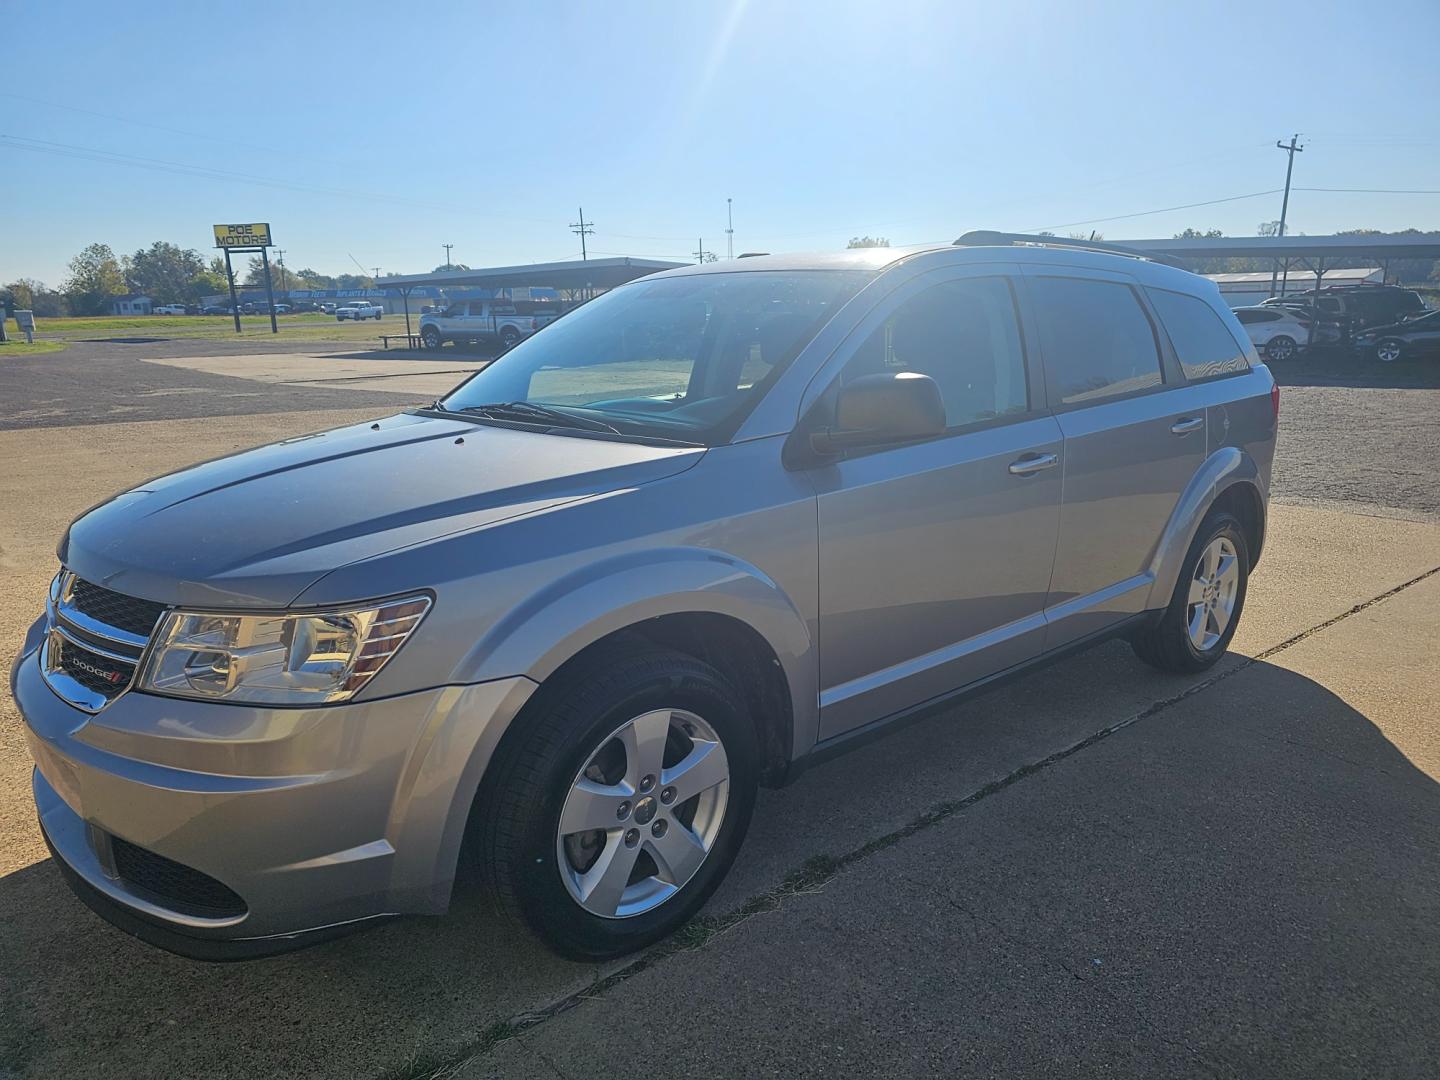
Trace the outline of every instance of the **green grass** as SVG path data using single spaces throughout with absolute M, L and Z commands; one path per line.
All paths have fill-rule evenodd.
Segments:
M 24 357 L 57 352 L 64 350 L 67 343 L 63 341 L 39 340 L 27 345 L 22 334 L 17 341 L 16 336 L 7 328 L 7 334 L 11 335 L 7 343 L 0 343 L 0 358 L 9 358 Z
M 333 316 L 319 313 L 277 315 L 278 336 L 271 333 L 269 316 L 241 316 L 241 334 L 235 334 L 233 317 L 227 316 L 157 316 L 48 318 L 37 320 L 37 335 L 51 343 L 109 336 L 205 340 L 233 340 L 239 337 L 301 342 L 318 340 L 335 341 L 376 342 L 381 334 L 403 334 L 405 322 L 403 315 L 386 315 L 382 320 L 340 321 Z M 418 328 L 418 313 L 412 313 L 412 328 Z

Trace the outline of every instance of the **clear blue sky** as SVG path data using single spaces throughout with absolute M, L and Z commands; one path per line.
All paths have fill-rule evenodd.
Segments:
M 71 255 L 95 240 L 127 253 L 158 238 L 206 250 L 212 222 L 270 220 L 289 266 L 341 274 L 359 262 L 395 273 L 430 270 L 453 241 L 455 260 L 478 266 L 568 258 L 581 246 L 567 228 L 581 203 L 596 225 L 592 252 L 685 257 L 699 239 L 724 255 L 725 198 L 734 197 L 736 250 L 833 249 L 864 232 L 900 243 L 948 239 L 971 227 L 1034 230 L 1281 187 L 1285 161 L 1273 141 L 1302 132 L 1296 187 L 1440 189 L 1440 4 L 1433 0 L 1301 4 L 1124 2 L 1026 4 L 1000 0 L 742 0 L 516 4 L 127 3 L 13 0 L 3 6 L 4 62 L 0 67 L 0 275 L 0 282 L 24 275 L 58 285 Z M 1440 196 L 1300 192 L 1291 197 L 1291 230 L 1440 228 Z M 1109 239 L 1169 235 L 1188 225 L 1247 235 L 1280 212 L 1278 195 L 1095 224 Z M 92 150 L 181 164 L 177 173 L 95 159 Z M 20 148 L 16 140 L 44 140 L 50 153 Z

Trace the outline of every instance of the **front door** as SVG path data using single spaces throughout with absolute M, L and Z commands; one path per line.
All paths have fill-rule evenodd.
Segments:
M 1011 279 L 993 267 L 942 271 L 906 284 L 866 319 L 850 337 L 839 381 L 883 371 L 913 370 L 935 378 L 947 408 L 947 434 L 923 443 L 857 452 L 810 472 L 818 497 L 818 605 L 822 740 L 914 706 L 1036 655 L 1042 647 L 1046 598 L 1058 527 L 1062 449 L 1059 425 L 1044 409 L 1043 392 L 1030 375 Z

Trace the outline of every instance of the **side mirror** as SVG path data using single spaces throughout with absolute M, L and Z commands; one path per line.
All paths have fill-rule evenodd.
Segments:
M 902 371 L 863 376 L 841 387 L 836 400 L 835 426 L 814 432 L 810 437 L 811 448 L 821 455 L 832 455 L 844 449 L 918 440 L 941 434 L 946 428 L 945 408 L 938 385 L 928 376 L 918 372 Z

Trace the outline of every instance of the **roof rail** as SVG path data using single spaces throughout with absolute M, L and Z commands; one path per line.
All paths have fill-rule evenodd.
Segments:
M 953 246 L 1010 246 L 1027 245 L 1066 248 L 1095 251 L 1160 263 L 1182 269 L 1187 269 L 1179 259 L 1107 242 L 1030 234 L 1008 233 L 989 230 L 973 230 L 962 235 L 953 242 Z

